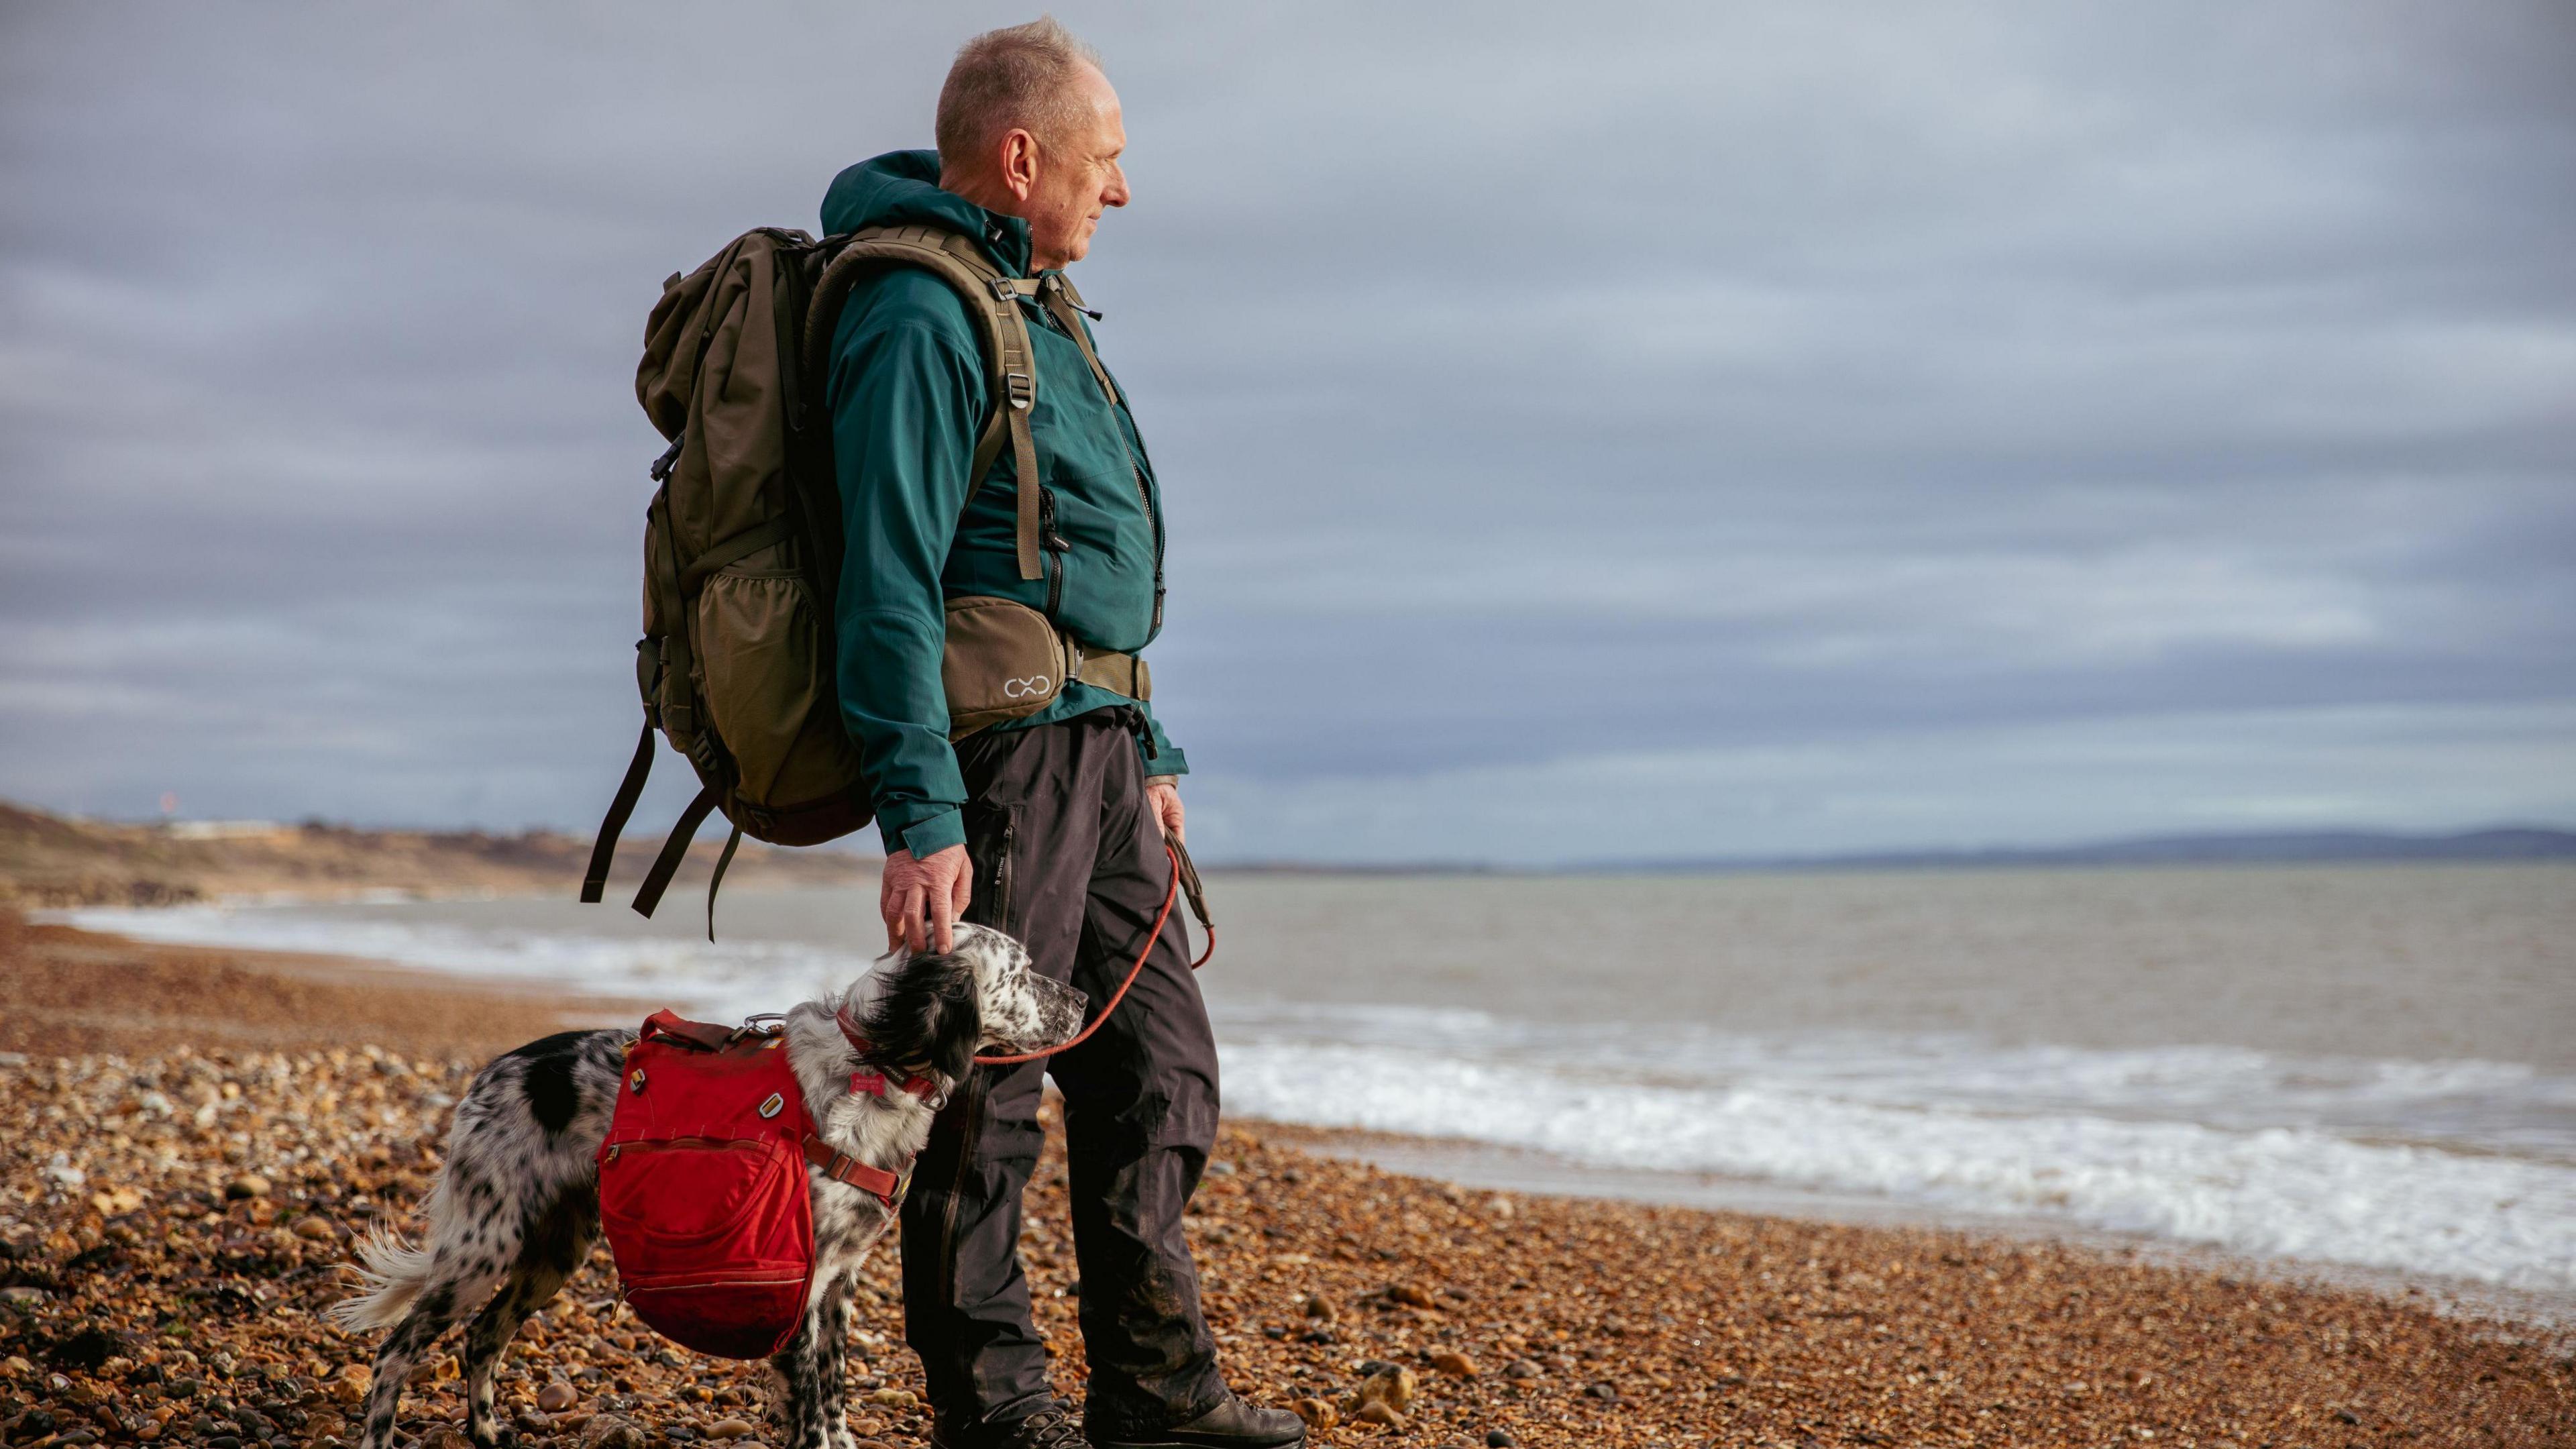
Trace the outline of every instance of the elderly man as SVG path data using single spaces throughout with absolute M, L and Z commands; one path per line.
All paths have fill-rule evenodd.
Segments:
M 948 949 L 953 921 L 970 919 L 1020 936 L 1042 970 L 1105 1004 L 1151 933 L 1171 872 L 1162 839 L 1182 837 L 1181 756 L 1154 720 L 1140 675 L 1125 690 L 1074 679 L 1043 710 L 953 740 L 941 675 L 947 600 L 996 596 L 1036 609 L 1090 653 L 1142 651 L 1162 625 L 1164 525 L 1154 472 L 1126 402 L 1071 306 L 1023 300 L 1037 375 L 1032 421 L 1044 544 L 1034 580 L 1015 550 L 1015 449 L 1003 448 L 985 479 L 968 477 L 976 439 L 993 408 L 978 338 L 962 299 L 929 272 L 895 268 L 854 290 L 838 323 L 828 386 L 848 547 L 837 599 L 842 709 L 867 765 L 887 853 L 881 904 L 890 942 Z M 1281 1446 L 1303 1442 L 1296 1416 L 1244 1404 L 1221 1380 L 1182 1221 L 1216 1135 L 1217 1063 L 1209 1023 L 1176 930 L 1165 930 L 1122 1006 L 1089 1041 L 1044 1063 L 979 1069 L 945 1107 L 900 1211 L 907 1335 L 925 1368 L 936 1443 L 954 1449 L 1102 1446 Z M 937 152 L 896 152 L 846 169 L 832 183 L 821 212 L 827 234 L 880 225 L 929 225 L 970 237 L 1004 277 L 1038 279 L 1084 257 L 1103 210 L 1128 203 L 1119 101 L 1091 52 L 1050 19 L 978 36 L 962 48 L 937 104 Z M 1051 1068 L 1064 1095 L 1081 1323 L 1089 1371 L 1081 1430 L 1054 1398 L 1018 1257 L 1022 1193 L 1039 1157 L 1041 1072 Z

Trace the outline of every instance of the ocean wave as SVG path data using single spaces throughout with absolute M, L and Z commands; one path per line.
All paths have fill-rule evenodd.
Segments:
M 1753 1084 L 1716 1089 L 1650 1086 L 1384 1047 L 1240 1043 L 1223 1057 L 1228 1109 L 1292 1122 L 1502 1144 L 1596 1166 L 1761 1178 L 1980 1212 L 2038 1216 L 2256 1254 L 2422 1272 L 2541 1291 L 2576 1289 L 2576 1167 L 2421 1147 L 2365 1143 L 2313 1129 L 2224 1130 L 2199 1123 L 1876 1103 Z
M 1939 1107 L 2012 1113 L 2061 1112 L 2135 1120 L 2181 1119 L 2241 1131 L 2288 1127 L 2543 1158 L 2576 1169 L 2576 1078 L 2539 1073 L 2526 1064 L 2473 1060 L 2409 1060 L 2279 1054 L 2217 1044 L 2108 1047 L 1996 1042 L 1962 1034 L 1829 1031 L 1746 1033 L 1687 1023 L 1537 1022 L 1466 1009 L 1270 1001 L 1232 1005 L 1219 1019 L 1231 1038 L 1248 1043 L 1381 1046 L 1525 1065 L 1655 1086 L 1714 1089 L 1753 1085 L 1893 1107 Z

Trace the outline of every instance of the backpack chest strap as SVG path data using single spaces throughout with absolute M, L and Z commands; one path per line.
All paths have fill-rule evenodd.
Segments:
M 890 1211 L 897 1207 L 908 1185 L 909 1169 L 901 1175 L 868 1165 L 832 1147 L 817 1136 L 809 1134 L 803 1138 L 802 1149 L 805 1159 L 827 1177 L 877 1197 Z

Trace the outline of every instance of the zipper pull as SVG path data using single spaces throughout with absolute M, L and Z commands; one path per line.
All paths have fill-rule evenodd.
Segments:
M 1055 513 L 1055 496 L 1054 491 L 1042 486 L 1040 492 L 1040 522 L 1041 546 L 1048 551 L 1059 553 L 1069 552 L 1070 544 L 1056 532 Z

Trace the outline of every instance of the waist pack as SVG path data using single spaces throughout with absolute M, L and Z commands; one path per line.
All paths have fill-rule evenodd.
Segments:
M 1024 580 L 1043 577 L 1042 501 L 1032 424 L 1037 372 L 1021 298 L 1048 308 L 1083 352 L 1105 390 L 1111 385 L 1074 313 L 1082 301 L 1059 272 L 1034 280 L 1001 275 L 971 240 L 937 227 L 903 225 L 817 239 L 797 229 L 756 228 L 688 275 L 672 275 L 649 319 L 636 396 L 669 446 L 650 471 L 657 488 L 646 513 L 643 631 L 636 658 L 644 721 L 635 752 L 595 842 L 580 899 L 599 901 L 617 842 L 648 778 L 658 732 L 689 760 L 702 784 L 639 886 L 633 908 L 651 916 L 707 815 L 720 810 L 733 825 L 709 886 L 710 936 L 715 892 L 742 836 L 780 845 L 812 845 L 853 832 L 871 821 L 874 799 L 838 707 L 833 605 L 844 549 L 825 388 L 836 321 L 855 282 L 894 267 L 930 271 L 959 294 L 981 345 L 992 409 L 974 446 L 969 476 L 980 484 L 1007 446 L 1014 460 L 1017 569 Z M 1127 656 L 1082 656 L 1035 610 L 1019 609 L 999 655 L 985 652 L 992 628 L 949 647 L 945 670 L 953 717 L 964 731 L 1037 712 L 1072 678 L 1140 682 L 1141 666 Z
M 727 1358 L 761 1358 L 783 1349 L 802 1321 L 814 1265 L 814 1236 L 806 1164 L 833 1154 L 816 1139 L 780 1033 L 687 1022 L 664 1010 L 649 1018 L 627 1056 L 609 1133 L 598 1151 L 601 1218 L 628 1305 L 653 1329 L 696 1351 Z M 834 1174 L 891 1201 L 902 1185 L 886 1173 L 859 1182 L 862 1168 Z

